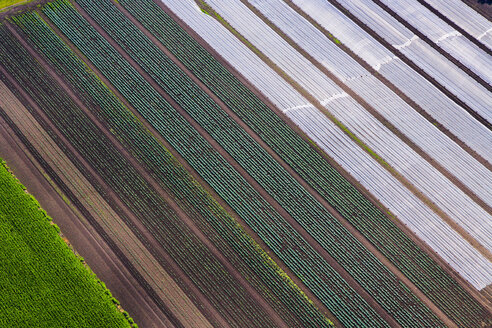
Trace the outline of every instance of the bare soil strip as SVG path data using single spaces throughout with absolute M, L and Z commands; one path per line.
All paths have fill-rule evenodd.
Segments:
M 492 215 L 492 207 L 487 204 L 470 189 L 466 186 L 457 178 L 445 168 L 411 140 L 395 126 L 381 115 L 378 110 L 369 104 L 353 90 L 342 82 L 337 76 L 330 72 L 327 68 L 308 53 L 258 10 L 246 0 L 240 0 L 245 5 L 263 21 L 295 49 L 311 62 L 316 67 L 359 103 L 373 116 L 420 156 L 428 162 L 436 169 L 460 189 L 475 202 L 490 214 Z M 489 251 L 490 259 L 492 259 L 492 255 Z
M 168 271 L 170 263 L 174 274 L 175 279 L 179 279 L 181 283 L 181 289 L 187 289 L 188 294 L 192 290 L 192 295 L 188 295 L 191 299 L 198 300 L 197 307 L 206 309 L 204 314 L 209 318 L 213 318 L 211 322 L 220 322 L 220 326 L 227 328 L 228 324 L 210 303 L 202 293 L 198 290 L 187 276 L 163 249 L 161 245 L 156 241 L 154 237 L 133 213 L 126 206 L 119 198 L 117 194 L 107 185 L 103 181 L 91 167 L 90 164 L 84 162 L 84 166 L 99 180 L 99 184 L 105 186 L 106 197 L 111 199 L 112 206 L 116 206 L 124 211 L 125 216 L 131 219 L 134 226 L 133 228 L 145 237 L 142 241 L 147 247 L 150 242 L 153 248 L 152 252 L 162 264 L 160 265 Z M 37 54 L 31 53 L 51 74 L 63 88 L 71 97 L 80 108 L 84 109 L 86 113 L 90 113 L 70 89 L 66 86 L 64 81 L 57 75 L 50 68 Z M 140 169 L 135 166 L 135 161 L 118 142 L 111 140 L 117 148 L 132 164 L 138 170 Z M 100 122 L 95 121 L 96 125 L 101 128 Z M 103 130 L 106 138 L 108 135 L 107 131 Z M 80 156 L 74 148 L 72 152 Z M 147 174 L 141 176 L 148 182 L 146 178 Z M 94 118 L 91 114 L 89 117 L 94 121 Z M 28 49 L 28 45 L 24 46 Z
M 145 248 L 136 238 L 123 221 L 106 203 L 100 195 L 71 163 L 62 152 L 47 135 L 25 108 L 21 113 L 11 110 L 9 116 L 26 136 L 27 135 L 30 142 L 35 145 L 47 162 L 65 177 L 64 181 L 89 211 L 100 223 L 127 256 L 131 258 L 136 267 L 140 267 L 139 271 L 146 277 L 146 281 L 151 284 L 160 297 L 170 303 L 172 307 L 176 303 L 174 311 L 183 323 L 188 322 L 189 327 L 197 326 L 197 322 L 207 322 L 199 312 L 169 276 L 151 256 Z M 41 140 L 46 141 L 44 145 L 40 144 Z M 154 272 L 150 277 L 147 272 Z M 144 267 L 138 262 L 143 262 Z
M 479 114 L 452 92 L 450 91 L 408 58 L 401 52 L 393 47 L 390 43 L 376 33 L 354 15 L 347 10 L 335 0 L 327 0 L 334 6 L 376 40 L 387 49 L 393 53 L 406 64 L 421 75 L 456 103 L 464 109 L 478 121 L 488 128 L 492 130 L 492 122 L 489 122 Z M 303 16 L 315 26 L 323 32 L 323 28 L 318 24 L 308 15 L 304 14 Z M 302 10 L 294 4 L 293 4 L 291 0 L 284 0 L 292 7 L 298 9 L 295 11 L 301 12 Z M 489 169 L 491 163 L 489 163 Z
M 53 172 L 46 162 L 42 166 L 38 161 L 40 153 L 32 154 L 33 150 L 32 145 L 26 139 L 23 143 L 18 138 L 20 131 L 14 132 L 3 119 L 5 129 L 2 133 L 7 137 L 1 140 L 7 144 L 4 158 L 11 160 L 13 169 L 18 170 L 20 179 L 25 176 L 23 182 L 27 187 L 32 186 L 30 190 L 40 201 L 53 216 L 55 223 L 59 224 L 63 232 L 75 246 L 97 274 L 101 273 L 101 279 L 106 275 L 108 278 L 102 280 L 107 282 L 109 287 L 114 286 L 113 294 L 117 295 L 124 306 L 132 312 L 136 308 L 135 319 L 140 318 L 144 321 L 157 327 L 165 323 L 170 327 L 174 327 L 161 310 L 157 306 L 142 286 L 138 277 L 131 277 L 132 273 L 124 268 L 130 268 L 128 261 L 119 254 L 114 252 L 112 246 L 100 232 L 98 226 L 91 223 L 88 215 L 84 215 L 78 210 L 78 206 L 68 200 L 69 196 L 60 189 L 67 189 L 55 183 L 56 177 L 52 180 L 53 174 L 47 173 L 46 168 L 51 172 Z M 25 118 L 19 125 L 29 134 L 29 139 L 34 142 L 41 142 L 45 139 L 44 131 L 32 121 L 29 113 L 21 106 L 13 108 Z M 62 173 L 70 171 L 73 167 L 57 160 L 62 156 L 50 145 L 37 144 L 38 149 L 45 154 L 45 158 L 50 160 L 49 154 L 53 155 L 53 162 L 62 163 L 55 169 Z M 45 179 L 51 182 L 50 187 Z M 64 176 L 64 180 L 71 178 Z
M 421 39 L 431 46 L 434 49 L 444 56 L 454 64 L 460 68 L 478 83 L 487 89 L 487 90 L 492 92 L 492 86 L 490 85 L 479 76 L 443 49 L 436 44 L 421 32 L 413 26 L 387 6 L 380 0 L 372 0 L 379 6 L 402 24 Z M 491 50 L 485 51 L 490 54 Z M 483 44 L 480 48 L 484 48 Z M 330 2 L 336 0 L 329 0 Z
M 190 229 L 204 244 L 229 272 L 250 295 L 255 301 L 258 307 L 263 308 L 276 323 L 280 327 L 287 327 L 286 323 L 282 321 L 278 315 L 270 306 L 245 279 L 230 263 L 214 245 L 210 241 L 204 234 L 179 206 L 169 194 L 154 180 L 150 178 L 151 173 L 144 168 L 119 142 L 109 131 L 107 127 L 96 118 L 91 111 L 87 109 L 63 79 L 59 76 L 36 54 L 32 53 L 46 68 L 77 104 L 105 135 L 129 161 L 132 165 L 139 173 L 142 178 L 155 190 L 178 215 L 181 219 Z M 27 44 L 23 45 L 28 48 Z
M 18 173 L 31 194 L 35 196 L 60 228 L 64 237 L 68 238 L 70 244 L 85 261 L 89 266 L 111 291 L 112 295 L 120 301 L 123 308 L 128 310 L 138 324 L 147 327 L 174 327 L 168 319 L 164 317 L 153 301 L 145 292 L 138 282 L 125 267 L 124 263 L 119 260 L 106 243 L 88 223 L 84 221 L 82 214 L 68 204 L 55 189 L 57 185 L 51 185 L 44 177 L 46 173 L 35 160 L 3 119 L 0 116 L 0 156 L 7 159 L 9 164 L 14 165 L 13 171 Z
M 243 36 L 231 27 L 226 21 L 218 20 L 240 40 L 254 52 L 268 65 L 287 81 L 311 103 L 337 125 L 366 152 L 377 161 L 391 174 L 403 184 L 408 189 L 438 215 L 442 219 L 463 237 L 467 241 L 487 258 L 492 258 L 489 251 L 445 213 L 417 188 L 398 172 L 389 165 L 380 157 L 371 150 L 360 140 L 344 126 L 316 100 L 317 99 L 301 86 L 252 44 Z M 210 13 L 216 12 L 208 5 L 206 11 Z
M 416 111 L 448 137 L 488 169 L 492 171 L 492 163 L 490 163 L 472 149 L 464 142 L 451 132 L 422 108 L 403 92 L 366 62 L 356 54 L 348 47 L 344 44 L 339 42 L 335 42 L 333 35 L 303 11 L 291 0 L 285 0 L 286 4 L 290 6 L 295 11 L 314 26 L 337 46 L 350 56 L 373 75 L 394 92 Z M 339 10 L 343 9 L 343 13 L 357 24 L 385 47 L 389 50 L 394 52 L 397 56 L 419 74 L 428 80 L 432 84 L 454 101 L 453 97 L 450 97 L 450 93 L 443 92 L 443 87 L 439 87 L 439 83 L 431 77 L 420 68 L 414 64 L 410 65 L 408 59 L 404 55 L 381 38 L 373 31 L 345 9 L 337 6 Z
M 309 137 L 262 93 L 232 66 L 190 27 L 169 9 L 163 2 L 156 0 L 155 2 L 183 28 L 223 65 L 260 98 L 264 102 L 275 111 L 277 115 L 295 131 L 299 135 L 312 146 L 313 151 L 317 152 L 322 156 L 346 178 L 352 184 L 356 186 L 373 205 L 379 208 L 382 212 L 387 213 L 392 218 L 394 223 L 408 236 L 437 263 L 446 270 L 446 271 L 454 280 L 458 281 L 463 288 L 484 306 L 490 306 L 483 296 L 467 282 L 452 268 L 432 249 L 404 224 L 393 216 L 388 209 L 382 204 L 363 186 L 332 158 L 311 141 Z
M 442 20 L 452 27 L 464 36 L 482 50 L 488 54 L 492 56 L 492 50 L 488 48 L 474 37 L 451 20 L 444 15 L 438 10 L 436 9 L 425 1 L 423 0 L 417 0 L 419 3 L 428 9 Z M 490 16 L 488 19 L 490 20 Z
M 492 313 L 492 284 L 488 285 L 488 286 L 481 290 L 482 295 L 486 298 L 489 303 L 489 307 L 491 310 Z

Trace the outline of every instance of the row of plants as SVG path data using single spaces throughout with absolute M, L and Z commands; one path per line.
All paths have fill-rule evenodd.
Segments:
M 384 322 L 375 312 L 305 240 L 264 200 L 228 162 L 224 160 L 184 118 L 113 48 L 107 42 L 88 22 L 84 20 L 68 2 L 58 1 L 43 8 L 43 11 L 50 19 L 98 69 L 123 96 L 188 162 L 203 178 L 248 224 L 287 265 L 297 276 L 302 277 L 304 282 L 328 307 L 339 318 L 343 318 L 348 326 L 382 326 Z
M 270 292 L 263 292 L 263 296 L 272 298 L 272 304 L 280 313 L 284 313 L 287 321 L 293 326 L 302 325 L 310 325 L 323 326 L 328 324 L 327 320 L 314 308 L 285 275 L 246 233 L 229 214 L 194 181 L 190 175 L 172 156 L 144 127 L 118 99 L 98 78 L 63 42 L 36 13 L 30 13 L 13 18 L 29 39 L 59 72 L 63 76 L 68 80 L 84 102 L 132 153 L 160 185 L 171 194 L 183 210 L 194 220 L 234 266 L 255 286 L 258 291 L 271 290 L 277 297 L 270 297 Z M 295 310 L 300 313 L 300 319 L 289 318 Z M 291 310 L 281 306 L 282 302 L 286 304 Z M 231 249 L 240 254 L 240 260 Z M 211 227 L 217 231 L 221 238 L 215 232 L 211 232 Z
M 190 229 L 164 199 L 150 185 L 97 127 L 63 90 L 56 82 L 26 51 L 6 28 L 2 26 L 0 36 L 4 42 L 0 46 L 0 57 L 4 67 L 38 105 L 50 120 L 84 159 L 144 225 L 163 249 L 224 317 L 232 323 L 246 323 L 256 326 L 269 327 L 273 325 L 268 316 L 260 309 L 246 291 Z M 164 268 L 168 269 L 169 264 L 163 257 L 159 258 Z
M 147 29 L 217 96 L 232 110 L 313 188 L 355 227 L 442 310 L 459 325 L 478 325 L 481 319 L 487 316 L 487 310 L 470 295 L 446 272 L 402 231 L 395 224 L 392 219 L 368 200 L 320 155 L 312 150 L 312 146 L 298 135 L 271 109 L 243 84 L 152 0 L 121 0 L 118 2 Z
M 162 89 L 206 131 L 221 146 L 331 255 L 363 287 L 402 325 L 410 326 L 432 322 L 437 326 L 443 323 L 422 303 L 371 253 L 325 208 L 306 190 L 270 155 L 225 112 L 169 58 L 135 26 L 109 1 L 77 0 L 82 7 L 126 53 L 156 81 Z

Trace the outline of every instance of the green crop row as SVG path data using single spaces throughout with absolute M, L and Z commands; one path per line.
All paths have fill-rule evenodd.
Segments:
M 369 201 L 322 157 L 311 149 L 310 144 L 301 138 L 250 90 L 222 65 L 155 3 L 150 0 L 122 0 L 118 2 L 127 10 L 146 28 L 196 76 L 204 83 L 287 163 L 311 186 L 371 242 L 442 310 L 459 325 L 468 326 L 478 326 L 481 318 L 487 315 L 487 310 L 472 297 L 448 274 L 395 225 L 391 218 L 387 216 Z
M 57 128 L 92 167 L 104 181 L 152 234 L 161 246 L 224 317 L 236 322 L 244 322 L 256 326 L 272 326 L 267 316 L 258 308 L 242 286 L 230 275 L 224 267 L 205 245 L 198 239 L 164 200 L 143 178 L 137 171 L 86 115 L 62 89 L 24 49 L 5 28 L 1 28 L 0 35 L 3 41 L 0 47 L 0 57 L 3 65 L 38 105 Z M 166 268 L 170 265 L 161 256 L 156 259 Z M 79 160 L 70 155 L 76 165 L 80 165 Z
M 416 323 L 424 324 L 443 325 L 437 317 L 422 303 L 370 252 L 304 188 L 264 149 L 225 112 L 169 58 L 135 26 L 109 1 L 77 0 L 83 9 L 117 42 L 146 73 L 154 79 L 165 92 L 225 150 L 341 265 L 365 289 L 403 326 L 411 327 Z M 213 85 L 218 83 L 216 79 L 206 84 Z M 238 107 L 238 103 L 231 103 L 229 107 Z
M 60 236 L 58 227 L 50 222 L 51 220 L 37 202 L 10 172 L 4 161 L 0 160 L 0 237 L 2 241 L 0 252 L 0 325 L 6 327 L 63 327 L 69 322 L 71 327 L 137 327 L 133 320 L 119 311 L 116 306 L 117 302 L 103 284 L 83 263 L 83 259 L 73 253 Z
M 200 135 L 197 131 L 144 80 L 88 23 L 84 21 L 68 3 L 65 8 L 61 9 L 63 2 L 56 2 L 57 8 L 45 7 L 44 12 L 57 26 L 101 72 L 145 119 L 163 136 L 217 192 L 260 236 L 297 275 L 305 277 L 305 282 L 333 311 L 337 311 L 337 316 L 342 317 L 353 326 L 367 325 L 381 325 L 382 320 L 377 318 L 374 311 L 355 292 L 296 232 L 293 228 L 285 224 L 283 218 L 266 202 L 258 194 Z M 303 256 L 307 251 L 310 256 Z M 324 263 L 321 267 L 316 263 Z
M 227 246 L 215 233 L 206 233 L 227 257 L 229 261 L 239 268 L 252 284 L 256 284 L 259 291 L 269 288 L 293 308 L 304 309 L 304 315 L 308 314 L 306 324 L 322 326 L 326 323 L 324 318 L 309 303 L 301 307 L 296 302 L 306 303 L 303 297 L 281 271 L 272 262 L 268 257 L 234 221 L 190 176 L 183 167 L 178 164 L 168 151 L 155 140 L 107 88 L 100 81 L 94 74 L 90 73 L 88 69 L 36 14 L 31 13 L 13 19 L 29 37 L 30 41 L 36 45 L 49 60 L 74 86 L 88 107 L 101 109 L 93 111 L 104 121 L 108 123 L 111 130 L 125 145 L 165 189 L 172 193 L 180 206 L 208 232 L 208 225 L 212 225 L 231 246 Z M 228 248 L 234 248 L 241 256 L 267 284 L 268 288 L 260 281 L 250 271 Z M 205 218 L 208 224 L 199 220 Z

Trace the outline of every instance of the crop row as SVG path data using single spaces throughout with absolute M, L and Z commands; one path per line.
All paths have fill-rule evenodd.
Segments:
M 429 321 L 435 320 L 429 310 L 402 286 L 398 284 L 396 277 L 391 273 L 355 238 L 284 169 L 204 92 L 189 78 L 126 18 L 108 1 L 98 1 L 96 6 L 94 1 L 77 1 L 109 35 L 158 83 L 161 88 L 215 139 L 215 140 L 313 237 L 386 309 L 402 324 L 413 325 L 418 312 Z M 412 311 L 401 310 L 401 304 L 408 304 Z M 385 281 L 383 288 L 380 281 Z M 360 262 L 364 263 L 361 268 Z
M 190 230 L 170 207 L 149 185 L 117 150 L 96 126 L 75 104 L 27 53 L 4 27 L 1 32 L 3 41 L 1 52 L 2 62 L 11 75 L 18 81 L 45 112 L 58 129 L 72 144 L 82 156 L 117 194 L 127 207 L 131 209 L 166 251 L 193 282 L 207 297 L 223 316 L 237 322 L 248 322 L 254 325 L 271 326 L 267 316 L 253 304 L 246 292 Z
M 119 2 L 147 28 L 197 76 L 203 81 L 227 104 L 235 100 L 239 105 L 230 107 L 290 165 L 375 245 L 414 283 L 444 311 L 458 322 L 472 322 L 484 315 L 485 310 L 456 283 L 451 277 L 400 230 L 395 226 L 393 222 L 369 202 L 319 155 L 309 150 L 309 145 L 300 138 L 250 91 L 236 79 L 152 1 L 119 0 Z M 244 56 L 230 52 L 228 58 L 240 58 L 244 61 Z M 206 30 L 205 19 L 197 30 L 201 32 Z M 222 39 L 215 26 L 213 35 Z M 192 24 L 191 16 L 186 16 L 188 24 Z M 189 8 L 193 13 L 197 12 L 195 8 Z M 224 51 L 232 51 L 233 45 Z M 261 67 L 263 74 L 268 69 Z M 457 299 L 466 300 L 464 304 Z M 250 62 L 249 65 L 260 66 Z
M 343 318 L 348 325 L 360 326 L 361 322 L 369 326 L 376 324 L 377 316 L 340 276 L 292 228 L 284 223 L 282 217 L 215 151 L 205 141 L 164 99 L 111 47 L 107 43 L 93 28 L 80 18 L 72 7 L 66 6 L 53 9 L 49 5 L 43 9 L 50 18 L 93 63 L 132 105 L 190 164 L 217 192 L 277 254 L 304 282 L 339 318 Z M 323 263 L 322 268 L 315 263 Z M 53 5 L 61 6 L 59 1 Z M 358 318 L 352 315 L 357 312 Z
M 145 131 L 143 127 L 118 100 L 109 90 L 105 88 L 95 76 L 87 71 L 84 65 L 48 27 L 37 14 L 27 14 L 14 19 L 37 47 L 43 52 L 68 80 L 80 91 L 80 95 L 88 106 L 100 108 L 101 117 L 132 152 L 141 163 L 146 166 L 156 180 L 173 195 L 182 208 L 195 220 L 204 218 L 241 256 L 278 296 L 292 308 L 297 308 L 304 313 L 305 324 L 323 325 L 323 318 L 315 309 L 305 305 L 303 300 L 294 289 L 288 286 L 288 281 L 281 281 L 284 279 L 266 257 L 233 220 L 206 192 L 194 183 L 189 175 L 155 139 Z M 206 233 L 234 265 L 251 277 L 250 271 L 241 261 L 237 261 L 220 238 L 215 238 L 215 233 Z M 249 281 L 258 285 L 257 289 L 261 291 L 265 287 L 252 276 Z M 206 230 L 207 223 L 199 222 Z
M 0 235 L 2 242 L 0 253 L 1 284 L 0 325 L 5 326 L 29 326 L 33 327 L 52 326 L 62 326 L 69 321 L 72 327 L 108 327 L 136 327 L 116 307 L 117 302 L 101 282 L 81 262 L 81 258 L 75 255 L 59 235 L 58 226 L 49 224 L 50 219 L 33 196 L 26 193 L 25 189 L 11 173 L 5 162 L 0 159 Z

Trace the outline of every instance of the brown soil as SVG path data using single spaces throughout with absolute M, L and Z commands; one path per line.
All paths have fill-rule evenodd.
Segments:
M 489 285 L 480 291 L 482 293 L 489 303 L 489 307 L 491 310 L 492 313 L 492 284 Z
M 42 125 L 54 132 L 68 150 L 74 155 L 78 162 L 82 163 L 91 176 L 90 180 L 92 184 L 103 186 L 105 193 L 105 199 L 125 221 L 139 238 L 149 251 L 157 260 L 161 265 L 179 284 L 181 289 L 186 290 L 187 294 L 191 289 L 193 293 L 187 295 L 195 302 L 198 298 L 201 304 L 209 304 L 208 301 L 191 282 L 191 280 L 182 272 L 174 261 L 163 251 L 161 246 L 156 242 L 154 238 L 131 212 L 126 207 L 119 199 L 115 193 L 108 187 L 90 166 L 72 146 L 68 141 L 54 126 L 29 96 L 11 79 L 10 79 L 22 95 L 36 111 L 39 117 L 35 118 L 40 122 L 44 122 Z M 168 305 L 161 299 L 155 295 L 155 291 L 147 289 L 147 293 L 150 293 L 151 297 L 158 303 L 161 309 L 173 322 L 177 327 L 181 327 L 182 323 L 177 320 L 174 314 L 168 309 Z M 210 305 L 206 308 L 211 310 L 206 313 L 207 318 L 215 323 L 222 321 L 215 318 L 222 318 L 218 314 L 214 316 L 210 315 L 214 310 Z M 9 75 L 0 67 L 5 75 Z M 131 264 L 124 264 L 128 267 Z M 228 325 L 220 325 L 225 327 Z
M 9 165 L 19 179 L 47 212 L 80 255 L 85 259 L 90 267 L 112 292 L 113 296 L 119 300 L 124 308 L 130 311 L 130 314 L 139 325 L 146 327 L 173 327 L 167 319 L 148 296 L 144 290 L 106 243 L 90 225 L 83 221 L 80 212 L 65 202 L 52 184 L 46 180 L 47 174 L 10 128 L 0 116 L 0 157 L 6 160 Z

